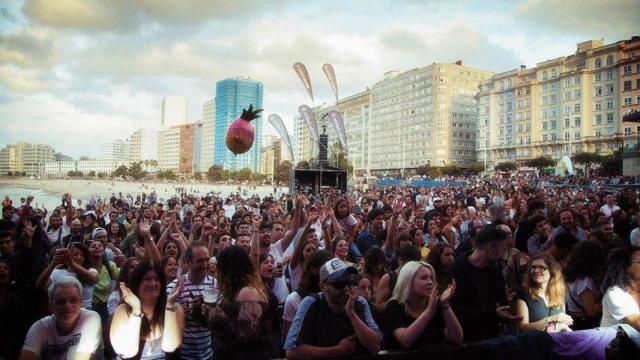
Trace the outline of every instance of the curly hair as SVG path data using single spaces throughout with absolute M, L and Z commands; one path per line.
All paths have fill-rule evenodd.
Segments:
M 446 271 L 442 267 L 441 261 L 440 261 L 442 253 L 443 253 L 445 248 L 451 248 L 453 251 L 453 247 L 449 244 L 439 243 L 434 246 L 430 252 L 427 258 L 427 262 L 432 265 L 438 275 L 443 271 Z
M 568 260 L 564 270 L 565 281 L 569 283 L 585 277 L 589 277 L 594 280 L 599 278 L 600 272 L 605 259 L 604 251 L 602 245 L 595 241 L 590 240 L 579 242 L 571 251 L 568 256 Z
M 546 296 L 548 300 L 549 307 L 564 307 L 567 290 L 565 282 L 562 274 L 562 270 L 559 264 L 552 256 L 542 253 L 531 258 L 529 265 L 530 265 L 536 260 L 542 259 L 547 267 L 550 274 L 550 278 L 546 288 Z M 530 270 L 524 275 L 523 288 L 528 296 L 534 299 L 538 299 L 537 291 L 541 287 L 532 280 Z
M 229 307 L 235 302 L 235 298 L 242 288 L 247 287 L 254 287 L 265 299 L 269 298 L 266 287 L 258 276 L 250 259 L 246 252 L 240 247 L 235 244 L 224 249 L 216 256 L 217 262 L 217 272 L 216 276 L 223 295 L 222 306 Z
M 630 283 L 629 267 L 631 266 L 631 261 L 635 252 L 640 251 L 640 248 L 631 248 L 623 247 L 612 250 L 607 259 L 605 265 L 606 270 L 604 276 L 601 287 L 602 294 L 612 287 L 617 286 L 623 289 L 627 287 Z

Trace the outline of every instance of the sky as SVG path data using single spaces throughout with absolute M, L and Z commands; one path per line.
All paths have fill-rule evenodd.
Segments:
M 189 121 L 201 120 L 203 102 L 215 97 L 215 81 L 237 76 L 249 77 L 264 83 L 264 114 L 280 114 L 293 137 L 293 117 L 301 104 L 312 104 L 291 66 L 297 61 L 307 64 L 317 104 L 331 103 L 333 96 L 320 66 L 330 62 L 335 70 L 340 97 L 352 95 L 381 80 L 384 73 L 390 70 L 404 71 L 438 62 L 462 61 L 465 65 L 500 72 L 571 54 L 579 41 L 604 38 L 606 44 L 640 35 L 640 0 L 502 0 L 484 1 L 462 0 L 318 0 L 314 1 L 264 0 L 0 0 L 0 147 L 19 141 L 48 144 L 66 155 L 98 157 L 101 143 L 126 138 L 136 129 L 159 126 L 162 98 L 171 95 L 185 96 L 189 103 Z M 264 116 L 264 133 L 276 134 Z

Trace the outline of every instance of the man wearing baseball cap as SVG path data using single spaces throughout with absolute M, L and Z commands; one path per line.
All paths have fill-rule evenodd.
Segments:
M 338 258 L 334 258 L 325 263 L 319 271 L 321 293 L 308 295 L 300 304 L 286 339 L 284 348 L 288 359 L 309 359 L 338 357 L 364 353 L 376 354 L 380 350 L 382 337 L 379 329 L 373 319 L 367 303 L 363 298 L 357 296 L 352 283 L 352 278 L 357 272 L 356 268 L 348 266 Z

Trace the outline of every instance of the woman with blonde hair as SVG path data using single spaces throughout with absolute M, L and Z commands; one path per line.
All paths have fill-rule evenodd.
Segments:
M 523 279 L 523 285 L 516 295 L 516 313 L 523 317 L 519 324 L 520 331 L 537 330 L 543 330 L 549 332 L 570 331 L 570 327 L 573 323 L 573 319 L 565 313 L 565 304 L 567 289 L 560 265 L 550 256 L 546 254 L 539 254 L 531 259 L 528 266 L 528 270 Z
M 425 343 L 433 342 L 437 343 L 448 342 L 454 344 L 460 344 L 463 339 L 463 331 L 457 318 L 450 305 L 450 300 L 456 289 L 455 280 L 439 297 L 435 271 L 431 265 L 425 262 L 410 261 L 401 268 L 392 298 L 387 302 L 385 309 L 386 313 L 389 344 L 389 349 L 418 349 Z

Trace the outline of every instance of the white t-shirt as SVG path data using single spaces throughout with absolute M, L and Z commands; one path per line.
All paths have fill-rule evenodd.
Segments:
M 605 216 L 610 217 L 611 217 L 614 211 L 620 210 L 620 207 L 614 204 L 611 208 L 608 204 L 606 204 L 602 206 L 599 211 L 605 215 Z
M 94 289 L 94 284 L 83 284 L 83 292 L 82 296 L 83 300 L 83 308 L 88 309 L 92 309 L 92 300 Z M 69 271 L 65 269 L 61 269 L 55 268 L 50 276 L 51 283 L 53 283 L 62 279 L 65 277 L 72 277 L 77 279 L 77 274 Z M 87 271 L 93 272 L 98 275 L 97 269 L 91 268 Z
M 283 320 L 287 321 L 292 322 L 295 317 L 298 307 L 302 299 L 296 291 L 294 291 L 288 295 L 285 302 L 283 316 Z
M 288 294 L 289 294 L 285 279 L 283 274 L 283 276 L 273 278 L 273 286 L 271 290 L 278 299 L 279 304 L 283 304 L 286 299 Z M 282 247 L 282 239 L 275 243 L 270 245 L 270 254 L 274 259 L 274 267 L 278 262 L 283 263 L 284 251 Z
M 586 278 L 579 279 L 567 284 L 569 295 L 567 299 L 567 311 L 572 312 L 579 313 L 583 313 L 583 310 L 580 308 L 584 306 L 582 305 L 581 295 L 585 290 L 589 290 L 595 295 L 596 292 L 595 287 L 593 280 L 589 277 L 584 277 Z
M 70 234 L 70 227 L 63 223 L 58 229 L 52 230 L 54 229 L 48 230 L 46 232 L 49 245 L 50 246 L 54 245 L 58 240 L 62 241 L 63 240 L 61 239 Z
M 232 218 L 236 211 L 236 209 L 235 205 L 231 204 L 227 205 L 223 205 L 223 209 L 225 210 L 225 216 L 230 219 Z
M 97 354 L 101 348 L 102 342 L 101 321 L 99 315 L 95 312 L 90 310 L 81 309 L 80 316 L 75 328 L 68 335 L 62 335 L 58 334 L 55 323 L 55 317 L 52 315 L 44 317 L 33 324 L 29 330 L 24 343 L 22 350 L 31 352 L 39 356 L 40 359 L 64 360 L 70 360 L 74 359 L 77 353 L 86 353 Z
M 631 295 L 626 291 L 617 286 L 613 286 L 607 290 L 602 300 L 603 312 L 600 327 L 608 327 L 616 325 L 623 319 L 629 315 L 640 313 L 640 306 Z

